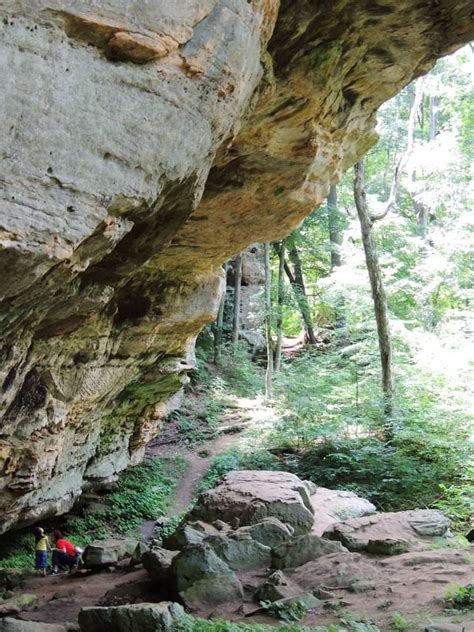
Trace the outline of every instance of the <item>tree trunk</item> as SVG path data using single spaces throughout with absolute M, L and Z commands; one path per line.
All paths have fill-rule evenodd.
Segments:
M 293 265 L 293 274 L 287 265 L 284 266 L 295 294 L 296 299 L 298 303 L 305 327 L 307 341 L 315 346 L 316 342 L 310 309 L 305 288 L 301 261 L 297 249 L 294 244 L 288 249 L 289 258 Z
M 429 135 L 429 140 L 432 141 L 435 139 L 437 132 L 437 118 L 439 106 L 440 101 L 438 96 L 434 95 L 435 96 L 430 96 L 429 103 L 430 122 Z
M 236 347 L 239 339 L 240 329 L 240 312 L 242 268 L 242 255 L 240 254 L 235 258 L 234 269 L 234 303 L 233 322 L 232 341 L 234 348 Z
M 337 204 L 337 190 L 335 185 L 331 185 L 327 200 L 328 225 L 330 245 L 331 263 L 331 272 L 342 263 L 340 251 L 340 247 L 342 243 L 342 237 L 341 224 Z
M 354 196 L 361 228 L 362 238 L 374 305 L 382 372 L 382 386 L 384 397 L 385 429 L 386 440 L 391 440 L 393 436 L 393 411 L 394 381 L 392 361 L 392 343 L 390 330 L 386 297 L 373 232 L 373 225 L 368 208 L 364 186 L 364 164 L 361 160 L 355 165 Z
M 280 370 L 282 349 L 283 333 L 283 315 L 284 293 L 285 258 L 286 254 L 286 243 L 283 239 L 278 250 L 279 261 L 278 284 L 278 307 L 276 323 L 277 339 L 275 350 L 274 369 L 276 373 Z
M 267 362 L 267 366 L 265 378 L 265 390 L 266 398 L 271 399 L 273 392 L 273 387 L 272 383 L 273 377 L 273 345 L 271 329 L 271 278 L 270 257 L 269 253 L 270 247 L 268 242 L 264 244 L 265 278 L 265 322 L 266 340 Z
M 225 281 L 224 290 L 219 307 L 217 318 L 213 326 L 214 340 L 214 362 L 216 365 L 219 364 L 221 356 L 223 337 L 223 328 L 224 312 L 227 292 L 226 291 L 227 267 L 227 262 L 223 266 Z

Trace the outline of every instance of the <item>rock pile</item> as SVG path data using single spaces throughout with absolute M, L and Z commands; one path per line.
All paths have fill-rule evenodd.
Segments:
M 323 507 L 313 504 L 312 499 L 325 498 L 333 515 L 344 510 L 349 516 L 363 516 L 376 510 L 371 504 L 355 495 L 316 489 L 315 485 L 287 472 L 233 471 L 225 476 L 217 486 L 201 495 L 196 505 L 171 536 L 164 539 L 161 547 L 156 546 L 141 556 L 144 566 L 155 580 L 167 583 L 176 597 L 190 610 L 214 607 L 229 603 L 241 602 L 248 597 L 258 601 L 302 600 L 311 607 L 316 607 L 317 601 L 312 594 L 285 576 L 282 571 L 295 568 L 330 555 L 350 554 L 340 542 L 321 537 L 312 531 L 317 517 L 324 514 L 324 524 L 328 524 L 327 513 Z M 244 581 L 246 577 L 256 571 L 268 575 L 260 586 Z

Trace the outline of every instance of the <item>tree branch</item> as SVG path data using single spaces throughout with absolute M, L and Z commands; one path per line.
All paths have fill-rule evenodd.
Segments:
M 414 131 L 416 120 L 416 116 L 420 106 L 423 96 L 423 88 L 425 77 L 421 77 L 416 82 L 415 97 L 409 114 L 407 133 L 407 146 L 405 151 L 400 156 L 395 167 L 389 197 L 384 210 L 378 214 L 370 214 L 370 220 L 372 223 L 382 219 L 390 212 L 394 205 L 403 170 L 413 151 L 414 145 Z

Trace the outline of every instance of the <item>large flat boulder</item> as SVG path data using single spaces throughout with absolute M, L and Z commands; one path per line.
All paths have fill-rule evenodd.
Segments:
M 314 510 L 314 517 L 313 532 L 317 535 L 322 535 L 330 525 L 335 522 L 372 515 L 376 513 L 376 507 L 369 501 L 352 492 L 341 490 L 333 490 L 322 487 L 318 487 L 315 493 L 311 495 L 310 499 Z
M 338 542 L 327 540 L 313 534 L 307 534 L 295 538 L 288 542 L 283 543 L 274 548 L 272 552 L 272 567 L 278 569 L 295 568 L 303 565 L 310 561 L 332 553 L 338 553 L 348 551 Z
M 450 522 L 442 513 L 436 510 L 412 510 L 414 511 L 393 512 L 343 521 L 332 525 L 324 532 L 324 537 L 339 541 L 351 551 L 363 551 L 383 555 L 396 555 L 411 551 L 424 550 L 435 542 L 439 543 L 450 536 L 449 530 Z
M 93 542 L 86 547 L 82 556 L 82 560 L 85 567 L 90 568 L 97 568 L 116 565 L 122 559 L 128 557 L 132 557 L 137 547 L 138 541 L 133 538 L 109 538 L 111 539 L 100 540 Z
M 303 589 L 320 596 L 328 589 L 342 588 L 349 589 L 355 586 L 377 582 L 377 572 L 372 562 L 364 558 L 361 554 L 348 552 L 330 554 L 309 562 L 298 568 L 291 575 L 291 579 Z
M 79 623 L 81 632 L 172 632 L 176 629 L 175 624 L 179 621 L 186 621 L 185 609 L 180 605 L 172 602 L 162 602 L 160 603 L 146 603 L 126 605 L 111 607 L 93 607 L 83 608 L 79 614 Z
M 314 517 L 310 497 L 313 488 L 293 474 L 285 472 L 240 470 L 228 473 L 216 487 L 200 495 L 191 517 L 210 523 L 218 519 L 231 524 L 237 520 L 240 526 L 256 524 L 269 517 L 273 517 L 292 527 L 297 535 L 308 533 L 312 528 Z

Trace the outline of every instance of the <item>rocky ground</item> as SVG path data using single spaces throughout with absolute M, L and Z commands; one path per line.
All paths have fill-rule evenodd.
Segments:
M 124 540 L 102 541 L 84 552 L 85 569 L 77 575 L 29 579 L 11 592 L 13 598 L 24 592 L 36 594 L 36 602 L 17 613 L 21 620 L 64 623 L 80 620 L 82 631 L 107 630 L 125 631 L 146 630 L 148 624 L 183 615 L 182 609 L 163 612 L 147 604 L 168 600 L 181 602 L 187 610 L 200 617 L 221 616 L 230 620 L 277 624 L 268 611 L 288 611 L 294 603 L 303 604 L 305 614 L 301 623 L 310 626 L 322 626 L 364 616 L 383 631 L 392 629 L 474 631 L 474 617 L 467 611 L 447 611 L 444 598 L 449 587 L 469 585 L 473 577 L 473 548 L 452 548 L 456 541 L 450 533 L 448 520 L 438 511 L 426 510 L 378 514 L 369 502 L 349 493 L 323 489 L 286 472 L 232 471 L 214 488 L 202 494 L 194 507 L 172 535 L 143 544 Z M 14 623 L 0 619 L 0 630 L 11 631 L 31 629 L 8 627 Z M 394 627 L 394 617 L 402 617 L 408 627 Z

